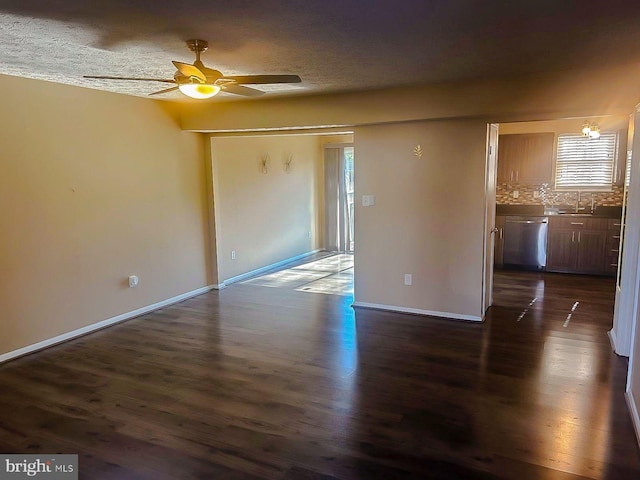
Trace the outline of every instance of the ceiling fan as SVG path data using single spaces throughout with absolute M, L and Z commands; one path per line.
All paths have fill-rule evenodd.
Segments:
M 209 98 L 222 91 L 232 94 L 253 97 L 262 95 L 266 92 L 243 85 L 253 84 L 301 83 L 301 78 L 297 75 L 252 75 L 230 76 L 223 75 L 220 71 L 206 67 L 200 59 L 200 54 L 208 49 L 208 42 L 200 39 L 191 39 L 186 42 L 189 49 L 196 53 L 196 61 L 192 64 L 175 61 L 172 62 L 177 69 L 173 80 L 167 79 L 105 76 L 84 76 L 84 78 L 95 79 L 162 82 L 176 85 L 150 94 L 157 95 L 167 93 L 178 89 L 187 96 L 199 99 Z

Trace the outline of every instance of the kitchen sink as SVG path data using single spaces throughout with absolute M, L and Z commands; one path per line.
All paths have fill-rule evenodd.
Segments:
M 559 215 L 566 216 L 587 217 L 598 216 L 599 212 L 597 206 L 595 210 L 592 210 L 588 208 L 582 207 L 578 210 L 576 210 L 575 205 L 559 205 L 557 206 L 549 206 L 544 209 L 544 215 L 548 216 L 552 216 Z

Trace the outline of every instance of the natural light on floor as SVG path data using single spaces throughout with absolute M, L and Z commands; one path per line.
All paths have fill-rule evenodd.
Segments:
M 305 292 L 343 295 L 348 296 L 353 294 L 353 254 L 336 254 L 287 269 L 257 277 L 243 282 L 245 284 L 272 287 L 287 288 Z

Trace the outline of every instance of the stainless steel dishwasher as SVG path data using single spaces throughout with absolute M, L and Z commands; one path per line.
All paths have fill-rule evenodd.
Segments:
M 547 246 L 548 218 L 541 216 L 508 216 L 505 221 L 504 238 L 504 265 L 530 269 L 540 270 L 544 270 L 546 266 Z

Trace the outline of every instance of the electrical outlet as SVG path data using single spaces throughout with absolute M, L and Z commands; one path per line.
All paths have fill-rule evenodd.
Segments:
M 312 233 L 310 230 L 308 233 L 308 238 L 311 239 L 312 239 Z
M 412 274 L 405 274 L 404 277 L 404 285 L 408 286 L 412 285 Z
M 128 277 L 128 281 L 130 289 L 131 288 L 133 288 L 137 286 L 139 282 L 139 278 L 137 276 L 133 275 Z
M 236 252 L 237 251 L 233 250 L 231 252 L 231 258 L 232 260 L 236 260 Z
M 538 199 L 540 196 L 540 192 L 536 190 L 537 191 L 534 191 L 533 195 L 534 199 Z
M 519 198 L 519 191 L 515 190 L 514 192 L 513 190 L 513 198 L 515 199 Z

